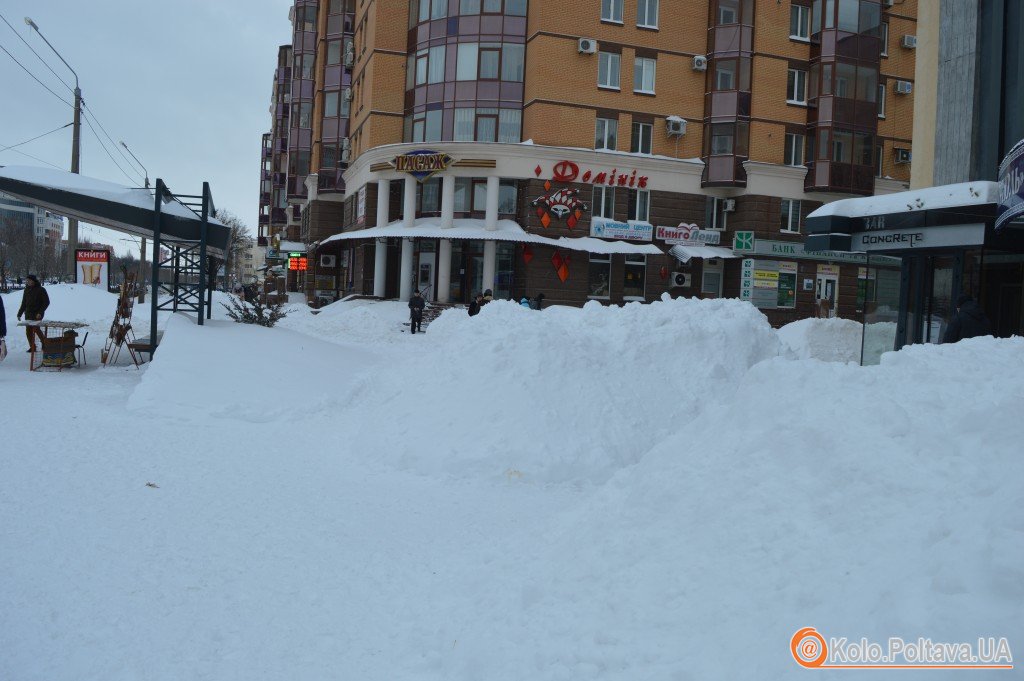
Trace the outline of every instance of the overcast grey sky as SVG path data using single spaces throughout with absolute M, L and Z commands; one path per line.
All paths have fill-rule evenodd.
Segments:
M 57 94 L 70 103 L 72 95 L 17 36 L 23 37 L 67 83 L 73 86 L 72 75 L 23 20 L 29 15 L 47 38 L 77 72 L 86 104 L 116 143 L 123 139 L 148 169 L 151 178 L 160 177 L 177 193 L 200 193 L 202 181 L 210 181 L 217 207 L 233 211 L 257 234 L 260 135 L 270 129 L 269 103 L 278 45 L 291 42 L 287 0 L 167 0 L 163 2 L 132 0 L 0 0 L 0 13 L 14 28 L 14 32 L 0 20 L 0 44 Z M 72 121 L 72 110 L 23 71 L 8 55 L 0 51 L 0 150 L 51 130 Z M 140 187 L 143 180 L 113 148 L 99 127 L 95 129 L 128 177 L 112 162 L 87 124 L 83 120 L 81 174 Z M 63 169 L 70 169 L 71 127 L 17 148 Z M 82 237 L 116 245 L 120 253 L 130 247 L 118 234 L 93 227 L 82 229 Z M 0 165 L 45 165 L 10 150 L 0 153 Z

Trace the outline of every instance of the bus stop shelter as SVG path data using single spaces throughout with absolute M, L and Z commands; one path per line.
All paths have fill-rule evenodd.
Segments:
M 58 170 L 34 167 L 0 166 L 0 191 L 15 198 L 81 221 L 151 240 L 153 245 L 150 318 L 149 351 L 154 351 L 158 342 L 157 317 L 160 310 L 193 313 L 199 326 L 210 318 L 212 301 L 212 282 L 219 261 L 223 261 L 230 242 L 230 229 L 215 219 L 216 212 L 209 183 L 204 182 L 201 193 L 192 195 L 173 193 L 161 179 L 157 179 L 154 188 L 134 188 Z

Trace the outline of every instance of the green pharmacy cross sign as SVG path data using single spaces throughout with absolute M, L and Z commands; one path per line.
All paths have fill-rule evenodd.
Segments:
M 737 231 L 734 235 L 733 251 L 754 251 L 754 231 Z

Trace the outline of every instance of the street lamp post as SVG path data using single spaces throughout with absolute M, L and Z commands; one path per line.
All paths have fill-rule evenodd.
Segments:
M 138 302 L 141 304 L 145 302 L 145 255 L 147 243 L 145 237 L 141 237 L 140 260 L 138 280 L 139 281 L 138 296 Z M 150 189 L 150 183 L 147 170 L 122 139 L 120 143 L 136 162 L 144 170 L 145 176 L 145 188 Z
M 25 16 L 25 23 L 35 31 L 73 74 L 75 78 L 74 102 L 73 137 L 71 172 L 75 174 L 79 174 L 80 158 L 82 98 L 77 74 L 74 70 L 46 38 L 41 32 L 39 28 L 31 18 Z M 77 280 L 75 254 L 78 244 L 78 219 L 68 217 L 68 250 L 67 254 L 68 270 L 73 273 Z

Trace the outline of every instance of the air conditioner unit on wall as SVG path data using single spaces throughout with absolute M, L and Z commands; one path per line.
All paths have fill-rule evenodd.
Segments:
M 897 148 L 895 150 L 895 162 L 899 164 L 911 163 L 912 157 L 911 149 Z
M 723 208 L 724 212 L 734 212 L 736 207 L 736 203 L 735 199 L 724 199 L 723 204 Z
M 708 66 L 708 60 L 706 56 L 702 55 L 698 55 L 693 57 L 692 64 L 692 69 L 696 71 L 706 71 Z
M 671 287 L 691 287 L 692 283 L 692 276 L 690 273 L 682 272 L 673 272 L 671 276 Z
M 913 90 L 913 84 L 909 81 L 897 80 L 895 84 L 895 92 L 898 94 L 911 94 Z
M 334 255 L 323 254 L 320 258 L 320 266 L 324 268 L 332 268 L 336 267 L 336 256 Z
M 667 134 L 670 136 L 680 136 L 685 135 L 687 124 L 686 120 L 676 116 L 671 116 L 666 119 Z
M 353 95 L 352 88 L 346 88 L 342 90 L 343 96 L 344 101 L 352 101 Z
M 917 46 L 917 39 L 915 35 L 904 35 L 901 40 L 901 47 L 909 49 L 915 49 Z
M 340 161 L 343 163 L 348 163 L 350 159 L 351 151 L 347 148 L 343 148 L 340 153 Z
M 344 62 L 344 66 L 347 68 L 351 68 L 354 64 L 355 59 L 355 55 L 354 50 L 350 49 L 349 51 L 345 53 Z
M 597 40 L 590 38 L 580 38 L 578 41 L 578 52 L 582 54 L 593 54 L 597 52 Z

